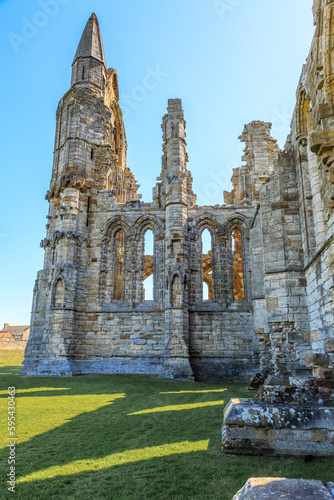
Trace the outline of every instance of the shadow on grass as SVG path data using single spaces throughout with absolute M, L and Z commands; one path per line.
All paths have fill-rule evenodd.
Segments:
M 112 454 L 145 448 L 185 442 L 210 441 L 208 452 L 219 458 L 220 425 L 222 420 L 222 407 L 212 407 L 194 408 L 190 410 L 170 411 L 160 414 L 127 415 L 129 413 L 171 405 L 204 403 L 221 399 L 222 393 L 206 393 L 204 388 L 209 386 L 202 384 L 203 393 L 158 394 L 162 391 L 188 389 L 194 389 L 194 384 L 164 380 L 153 377 L 115 376 L 88 376 L 75 378 L 41 377 L 28 378 L 16 377 L 15 383 L 18 394 L 18 419 L 17 434 L 20 440 L 20 429 L 23 424 L 20 420 L 20 401 L 31 408 L 31 417 L 23 425 L 35 426 L 38 434 L 38 417 L 34 411 L 41 397 L 45 397 L 45 405 L 48 406 L 48 399 L 59 401 L 60 409 L 62 398 L 107 395 L 111 399 L 113 394 L 124 393 L 126 397 L 112 402 L 94 411 L 87 413 L 84 406 L 79 409 L 80 413 L 56 428 L 32 437 L 27 441 L 17 445 L 16 449 L 17 461 L 17 471 L 19 478 L 55 466 L 70 464 L 79 460 L 97 460 Z M 117 491 L 118 485 L 125 490 L 129 490 L 130 486 L 120 469 L 125 468 L 136 472 L 139 476 L 152 473 L 151 461 L 166 463 L 162 468 L 166 472 L 167 463 L 170 469 L 168 473 L 170 486 L 172 490 L 179 483 L 181 471 L 176 471 L 176 461 L 180 456 L 177 452 L 174 457 L 148 458 L 133 464 L 119 465 L 101 471 L 72 474 L 70 483 L 78 484 L 79 477 L 90 477 L 89 482 L 95 483 L 94 474 L 116 476 L 113 496 L 97 496 L 97 492 L 92 493 L 92 498 L 122 498 Z M 44 498 L 50 496 L 50 484 L 57 484 L 62 492 L 57 498 L 62 498 L 68 487 L 69 476 L 60 477 L 16 485 L 22 498 Z M 2 376 L 2 387 L 13 384 L 11 376 Z M 0 452 L 0 460 L 6 461 L 9 452 L 5 449 Z M 189 453 L 189 457 L 196 455 L 204 457 L 206 452 L 198 451 Z M 34 391 L 20 394 L 20 390 L 27 389 Z M 50 391 L 38 390 L 49 387 Z M 150 498 L 143 492 L 143 498 Z M 156 479 L 160 485 L 161 477 Z M 131 498 L 142 498 L 136 495 Z M 199 460 L 205 462 L 205 457 Z M 70 498 L 66 492 L 65 498 Z
M 12 377 L 7 370 L 0 377 L 1 389 L 15 384 L 18 393 L 17 408 L 17 437 L 25 435 L 27 440 L 16 446 L 17 478 L 58 466 L 67 466 L 68 474 L 61 476 L 17 484 L 17 498 L 49 499 L 136 499 L 211 499 L 230 500 L 250 476 L 301 477 L 330 481 L 334 463 L 334 459 L 319 459 L 307 464 L 301 459 L 275 459 L 256 457 L 224 456 L 220 455 L 220 430 L 223 418 L 223 406 L 207 406 L 154 413 L 129 414 L 161 407 L 203 404 L 238 397 L 247 397 L 247 392 L 243 386 L 234 384 L 197 384 L 160 379 L 155 377 L 129 375 L 68 377 Z M 207 449 L 150 458 L 150 451 L 143 455 L 138 450 L 186 442 L 210 441 Z M 54 419 L 51 409 L 64 412 L 68 405 L 73 405 L 74 416 L 63 421 L 56 427 L 41 433 L 42 419 Z M 129 455 L 132 449 L 140 460 L 121 464 L 111 465 L 98 470 L 98 461 L 115 454 Z M 85 461 L 92 470 L 81 472 L 74 462 Z M 7 448 L 0 451 L 0 463 L 7 463 L 8 453 Z M 115 395 L 126 395 L 110 402 Z M 87 412 L 89 401 L 94 409 Z M 29 389 L 33 392 L 19 393 Z M 7 491 L 4 483 L 2 491 Z
M 22 366 L 1 366 L 0 369 L 0 376 L 3 375 L 19 375 L 20 372 L 22 368 Z

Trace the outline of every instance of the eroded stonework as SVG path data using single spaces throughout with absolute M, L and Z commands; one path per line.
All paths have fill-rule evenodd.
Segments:
M 297 95 L 298 100 L 290 135 L 282 152 L 270 134 L 270 124 L 258 120 L 246 125 L 240 138 L 245 144 L 244 165 L 233 172 L 233 192 L 225 194 L 225 205 L 198 206 L 192 188 L 192 178 L 187 166 L 185 122 L 180 99 L 171 99 L 162 123 L 163 137 L 162 169 L 153 193 L 153 203 L 142 203 L 135 177 L 126 166 L 126 138 L 120 105 L 116 70 L 106 68 L 103 46 L 97 18 L 93 14 L 88 22 L 73 63 L 72 84 L 58 107 L 54 163 L 51 184 L 47 197 L 50 205 L 46 239 L 41 243 L 45 250 L 44 269 L 38 273 L 34 294 L 31 328 L 23 372 L 27 374 L 130 373 L 149 373 L 168 377 L 204 380 L 245 381 L 260 369 L 276 373 L 306 369 L 305 354 L 327 353 L 327 371 L 333 369 L 333 281 L 334 165 L 334 131 L 332 38 L 334 34 L 332 19 L 333 2 L 319 1 L 315 2 L 317 30 L 308 62 L 303 71 Z M 154 255 L 145 255 L 144 241 L 147 230 L 154 234 Z M 143 281 L 153 275 L 153 300 L 144 300 Z M 207 229 L 211 235 L 211 251 L 204 253 L 201 234 Z M 208 288 L 207 301 L 203 294 L 203 282 Z

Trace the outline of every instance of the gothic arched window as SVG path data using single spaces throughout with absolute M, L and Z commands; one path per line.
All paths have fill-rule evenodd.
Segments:
M 113 300 L 123 301 L 124 292 L 124 233 L 121 228 L 114 236 L 114 277 L 113 296 Z
M 60 278 L 59 278 L 56 283 L 54 291 L 54 298 L 53 303 L 54 307 L 58 308 L 62 308 L 64 304 L 65 296 L 65 287 L 62 279 Z
M 241 233 L 238 229 L 234 229 L 231 234 L 233 269 L 234 298 L 234 300 L 245 300 L 244 274 L 243 255 L 242 242 L 242 238 Z
M 213 276 L 212 253 L 212 235 L 208 229 L 204 229 L 201 236 L 202 265 L 202 300 L 204 301 L 213 300 Z
M 152 230 L 146 230 L 144 237 L 144 258 L 143 281 L 143 301 L 148 300 L 154 300 L 154 239 L 154 235 Z

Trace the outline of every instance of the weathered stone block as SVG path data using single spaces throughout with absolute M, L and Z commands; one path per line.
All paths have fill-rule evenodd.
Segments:
M 330 340 L 326 340 L 324 344 L 324 349 L 329 353 L 334 353 L 334 339 L 328 339 Z
M 289 500 L 329 500 L 333 498 L 326 487 L 320 481 L 297 479 L 273 478 L 250 478 L 243 488 L 233 497 L 233 500 Z
M 222 452 L 230 454 L 238 454 L 253 455 L 262 454 L 274 456 L 304 456 L 308 455 L 321 456 L 332 456 L 334 452 L 334 408 L 326 408 L 314 406 L 287 405 L 271 404 L 250 400 L 231 400 L 224 411 L 224 424 L 222 430 Z M 253 431 L 247 434 L 246 429 Z M 253 438 L 245 437 L 253 434 Z
M 329 360 L 328 355 L 327 355 L 320 353 L 314 353 L 306 356 L 305 359 L 306 366 L 311 367 L 315 366 L 322 367 L 327 367 L 328 365 Z

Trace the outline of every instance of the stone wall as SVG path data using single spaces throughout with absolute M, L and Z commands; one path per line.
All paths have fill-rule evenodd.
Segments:
M 4 342 L 0 341 L 0 350 L 25 350 L 27 345 L 27 341 L 22 341 L 8 342 Z
M 333 250 L 332 247 L 333 243 L 329 241 L 329 246 L 315 256 L 314 260 L 309 263 L 306 270 L 307 288 L 309 305 L 310 319 L 310 340 L 313 350 L 321 353 L 324 349 L 325 340 L 333 337 L 332 330 L 334 322 L 333 299 L 333 277 L 330 264 L 332 260 L 331 254 Z
M 190 312 L 190 357 L 193 370 L 197 380 L 245 381 L 256 371 L 258 364 L 258 342 L 254 332 L 252 312 L 223 312 L 213 311 L 209 312 Z

